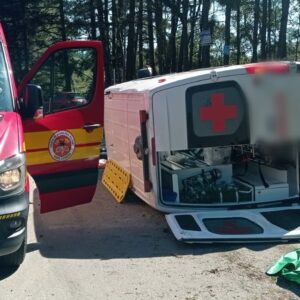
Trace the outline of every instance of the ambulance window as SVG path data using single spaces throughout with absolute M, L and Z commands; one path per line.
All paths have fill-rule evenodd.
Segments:
M 11 89 L 10 87 L 8 74 L 7 67 L 4 56 L 4 52 L 2 47 L 0 43 L 0 111 L 12 111 L 13 109 L 13 103 Z
M 44 98 L 44 113 L 50 113 L 78 107 L 86 105 L 91 102 L 93 97 L 95 88 L 97 55 L 94 49 L 88 48 L 75 48 L 73 49 L 66 49 L 60 50 L 51 55 L 38 71 L 31 81 L 31 83 L 41 86 Z
M 187 129 L 188 127 L 188 143 L 190 148 L 209 147 L 239 144 L 247 144 L 249 140 L 248 117 L 247 106 L 244 94 L 238 84 L 232 80 L 227 82 L 220 82 L 212 84 L 202 85 L 189 88 L 186 93 Z

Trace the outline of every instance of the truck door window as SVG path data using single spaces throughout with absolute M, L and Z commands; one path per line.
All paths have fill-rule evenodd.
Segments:
M 5 62 L 4 52 L 2 47 L 0 43 L 0 111 L 12 111 L 13 109 L 13 103 L 11 90 L 9 80 L 8 74 L 6 60 Z
M 41 86 L 43 93 L 44 101 L 43 106 L 44 114 L 47 114 L 86 105 L 92 100 L 95 87 L 96 65 L 97 59 L 95 50 L 90 48 L 66 49 L 57 51 L 49 57 L 32 79 L 30 83 Z

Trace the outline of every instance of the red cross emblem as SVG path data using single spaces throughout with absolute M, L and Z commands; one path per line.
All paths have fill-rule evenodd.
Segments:
M 213 94 L 212 93 L 211 98 L 212 105 L 208 107 L 201 107 L 200 110 L 200 120 L 205 121 L 211 121 L 213 126 L 213 131 L 216 132 L 221 132 L 225 131 L 226 127 L 226 121 L 230 119 L 236 119 L 237 117 L 237 106 L 235 105 L 225 105 L 224 102 L 224 95 L 222 94 Z

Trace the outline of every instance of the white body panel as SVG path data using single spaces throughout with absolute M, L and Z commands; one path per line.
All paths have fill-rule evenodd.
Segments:
M 139 109 L 140 110 L 148 109 L 149 102 L 144 100 L 148 98 L 142 93 L 120 93 L 116 94 L 111 94 L 106 96 L 105 103 L 105 136 L 108 154 L 109 158 L 116 161 L 131 174 L 131 186 L 137 195 L 148 203 L 149 193 L 144 193 L 143 170 L 142 162 L 138 160 L 133 150 L 133 146 L 135 139 L 140 133 Z

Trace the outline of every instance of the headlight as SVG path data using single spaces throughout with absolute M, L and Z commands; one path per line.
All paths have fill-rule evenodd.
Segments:
M 21 177 L 21 171 L 18 169 L 14 169 L 12 170 L 6 171 L 0 174 L 0 187 L 4 190 L 9 190 L 15 187 L 20 183 Z
M 24 189 L 25 183 L 25 178 L 26 174 L 25 169 L 25 155 L 23 154 L 19 154 L 17 155 L 12 157 L 5 160 L 0 161 L 0 189 L 7 194 L 7 192 L 11 191 L 15 192 L 19 192 Z M 0 195 L 2 194 L 4 193 L 0 193 Z

